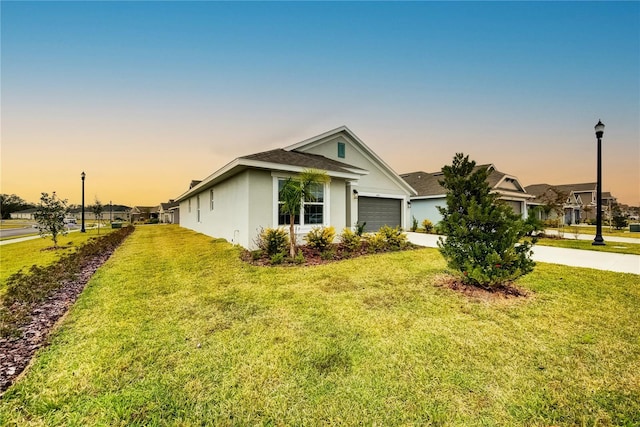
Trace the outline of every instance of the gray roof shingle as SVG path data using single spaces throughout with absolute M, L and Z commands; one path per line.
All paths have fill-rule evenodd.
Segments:
M 339 172 L 352 173 L 354 169 L 359 170 L 363 169 L 351 165 L 330 159 L 320 155 L 299 152 L 297 151 L 289 151 L 281 149 L 277 149 L 240 157 L 241 159 L 253 160 L 300 167 Z

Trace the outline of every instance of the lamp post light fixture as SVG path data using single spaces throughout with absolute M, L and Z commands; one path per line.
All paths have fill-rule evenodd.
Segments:
M 596 220 L 596 235 L 591 245 L 601 246 L 606 245 L 602 236 L 602 170 L 601 145 L 601 141 L 604 131 L 605 125 L 599 120 L 595 127 L 595 132 L 597 140 L 597 176 L 596 201 L 597 205 Z
M 81 173 L 82 187 L 82 195 L 81 216 L 81 228 L 80 232 L 84 233 L 85 231 L 86 233 L 85 226 L 85 193 L 84 189 L 85 179 L 86 175 L 84 171 Z

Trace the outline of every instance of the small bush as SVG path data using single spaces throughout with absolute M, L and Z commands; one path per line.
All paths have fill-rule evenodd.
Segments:
M 262 258 L 264 252 L 261 250 L 253 250 L 255 251 L 251 251 L 251 257 L 253 261 L 256 261 Z
M 388 226 L 382 226 L 379 231 L 368 238 L 368 246 L 369 252 L 376 252 L 393 251 L 403 249 L 408 246 L 408 239 L 406 234 L 398 227 L 393 228 Z
M 388 226 L 383 226 L 378 232 L 377 234 L 381 235 L 386 243 L 388 250 L 397 250 L 402 249 L 406 247 L 408 243 L 408 239 L 406 234 L 398 227 L 393 228 Z
M 434 228 L 433 223 L 428 219 L 424 219 L 422 222 L 422 227 L 425 231 L 425 233 L 432 233 Z
M 304 254 L 303 254 L 302 250 L 299 249 L 297 253 L 295 259 L 294 257 L 294 262 L 297 264 L 304 264 L 305 260 Z
M 289 247 L 289 237 L 287 232 L 281 228 L 268 228 L 264 229 L 261 229 L 256 239 L 255 243 L 258 248 L 266 253 L 268 257 L 272 257 L 277 254 L 286 253 Z
M 544 220 L 543 223 L 544 227 L 547 227 L 556 228 L 560 226 L 560 222 L 559 219 L 546 219 L 548 220 Z
M 345 249 L 349 252 L 354 252 L 360 249 L 362 245 L 362 238 L 355 233 L 349 228 L 345 228 L 340 236 L 340 240 L 344 246 Z
M 418 228 L 418 220 L 417 220 L 414 215 L 412 218 L 412 225 L 410 229 L 412 232 L 416 232 Z
M 271 264 L 276 265 L 282 264 L 285 258 L 285 254 L 281 252 L 273 254 L 270 259 Z
M 315 249 L 319 250 L 321 252 L 325 252 L 330 245 L 332 244 L 335 237 L 335 230 L 333 226 L 327 227 L 313 227 L 309 233 L 305 236 L 305 240 L 308 246 Z

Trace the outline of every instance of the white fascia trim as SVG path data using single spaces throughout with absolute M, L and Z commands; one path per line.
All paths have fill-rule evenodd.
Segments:
M 500 180 L 494 187 L 494 189 L 497 189 L 503 181 L 505 181 L 506 179 L 510 179 L 514 180 L 517 185 L 520 189 L 520 190 L 525 191 L 524 188 L 519 181 L 518 178 L 512 175 L 504 174 L 504 175 Z
M 356 135 L 346 126 L 342 126 L 335 129 L 284 148 L 284 150 L 291 151 L 304 147 L 313 148 L 316 144 L 321 142 L 328 137 L 344 132 L 357 143 L 355 148 L 364 156 L 373 159 L 372 163 L 377 163 L 382 166 L 380 169 L 386 176 L 399 185 L 399 187 L 414 195 L 418 193 L 385 162 L 373 151 Z M 358 143 L 361 147 L 357 147 Z
M 249 167 L 263 169 L 277 170 L 296 173 L 300 173 L 308 168 L 283 164 L 260 161 L 241 158 L 237 158 L 220 169 L 192 188 L 175 199 L 178 203 L 204 190 L 216 182 L 219 178 L 232 171 L 233 169 L 243 167 Z M 326 171 L 330 177 L 342 178 L 350 180 L 357 180 L 366 173 L 360 173 L 358 168 L 358 172 L 348 173 L 333 171 Z
M 503 190 L 493 190 L 490 192 L 499 194 L 502 197 L 514 197 L 524 199 L 531 199 L 535 198 L 535 196 L 527 193 L 523 193 L 507 191 Z

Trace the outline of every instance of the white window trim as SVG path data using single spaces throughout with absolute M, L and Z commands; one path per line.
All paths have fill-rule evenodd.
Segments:
M 213 211 L 214 209 L 214 189 L 212 188 L 209 193 L 210 197 L 210 211 Z
M 302 225 L 296 224 L 295 229 L 296 234 L 300 233 L 305 234 L 309 232 L 312 228 L 321 226 L 326 227 L 330 225 L 330 195 L 331 179 L 326 183 L 324 183 L 323 224 L 306 224 Z M 272 201 L 273 199 L 273 228 L 288 227 L 288 225 L 278 225 L 279 211 L 279 202 L 278 179 L 287 179 L 292 177 L 292 175 L 282 173 L 272 172 L 273 194 Z
M 196 196 L 196 215 L 197 213 L 196 219 L 198 223 L 201 223 L 201 209 L 200 194 L 199 194 L 197 195 Z

